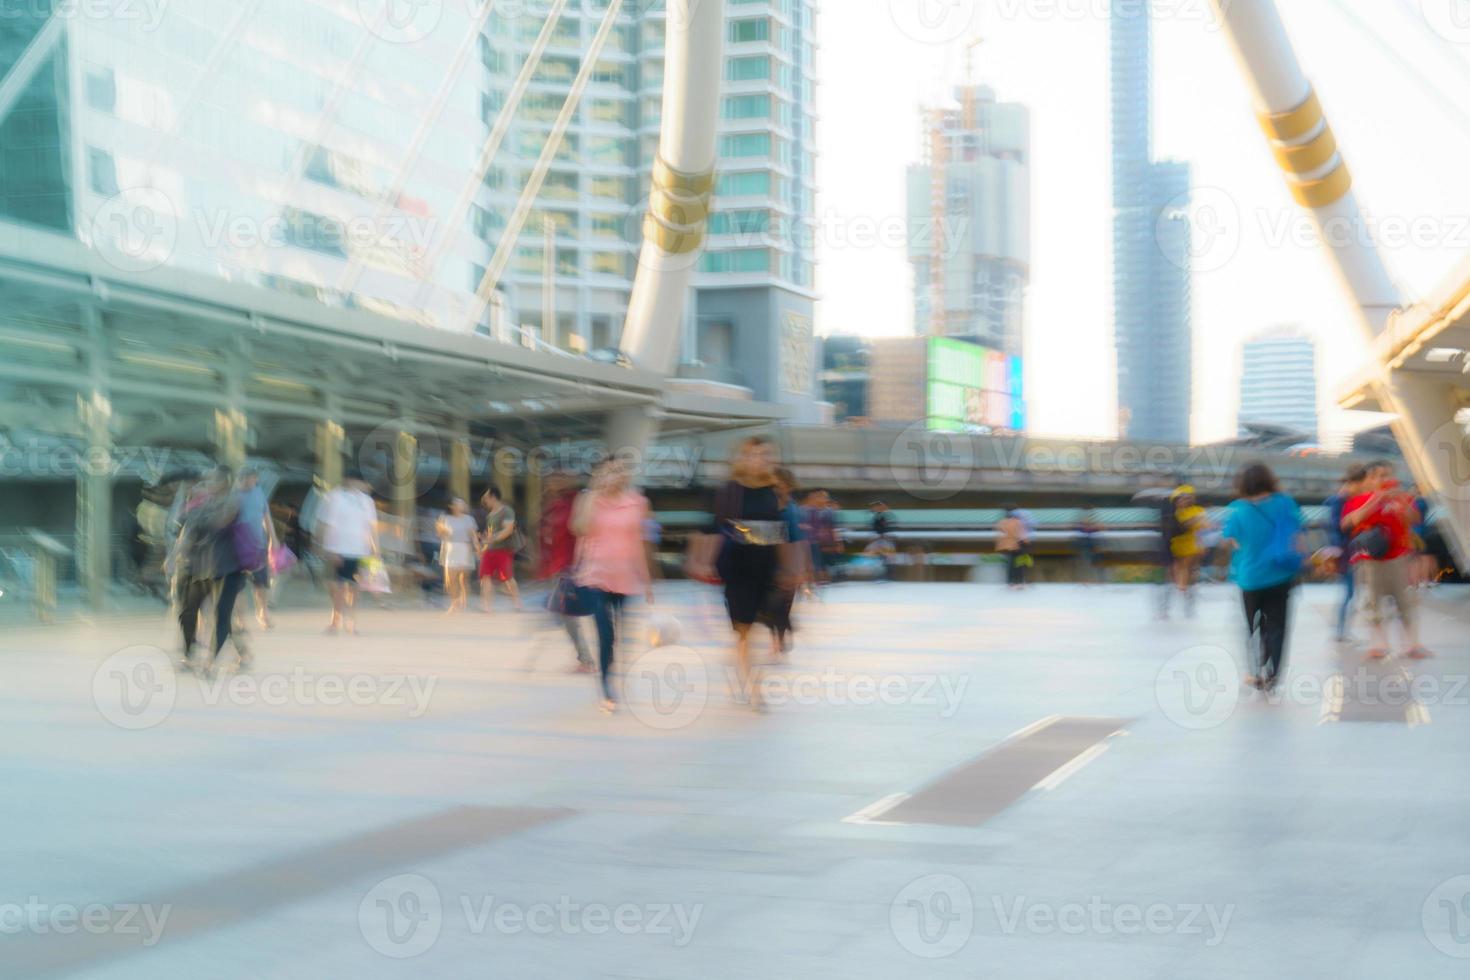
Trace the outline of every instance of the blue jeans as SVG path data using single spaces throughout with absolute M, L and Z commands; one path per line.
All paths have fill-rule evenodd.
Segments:
M 592 601 L 593 615 L 598 634 L 600 679 L 604 698 L 616 701 L 610 683 L 610 671 L 614 658 L 616 639 L 616 633 L 627 596 L 596 589 L 586 589 Z
M 1337 638 L 1346 638 L 1347 619 L 1352 607 L 1355 596 L 1355 569 L 1350 565 L 1347 570 L 1341 576 L 1345 586 L 1345 593 L 1343 601 L 1339 609 L 1337 620 Z

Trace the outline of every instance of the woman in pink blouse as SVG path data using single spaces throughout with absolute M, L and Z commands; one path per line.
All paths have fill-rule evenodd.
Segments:
M 575 581 L 589 595 L 599 638 L 600 674 L 603 711 L 615 711 L 616 702 L 609 679 L 615 649 L 616 631 L 627 597 L 642 594 L 651 602 L 653 597 L 648 553 L 645 548 L 643 527 L 651 512 L 646 497 L 631 486 L 631 475 L 626 463 L 609 459 L 594 472 L 590 489 L 581 493 L 575 505 L 571 525 L 578 538 Z

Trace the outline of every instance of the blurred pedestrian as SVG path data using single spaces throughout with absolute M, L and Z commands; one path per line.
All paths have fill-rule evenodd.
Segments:
M 547 475 L 538 531 L 539 540 L 537 577 L 550 583 L 547 602 L 548 612 L 569 637 L 576 653 L 575 672 L 590 673 L 595 668 L 580 622 L 592 610 L 583 607 L 576 593 L 574 570 L 577 540 L 571 525 L 574 508 L 579 494 L 578 480 L 572 473 L 557 472 Z
M 213 669 L 226 641 L 231 638 L 242 668 L 249 666 L 250 652 L 242 632 L 236 631 L 233 620 L 235 603 L 248 581 L 247 570 L 242 566 L 241 545 L 245 537 L 238 532 L 239 498 L 233 489 L 230 471 L 220 466 L 205 478 L 204 497 L 189 512 L 183 525 L 188 541 L 190 580 L 180 620 L 184 636 L 186 662 L 209 671 Z M 194 655 L 199 608 L 208 596 L 214 600 L 214 637 L 208 660 Z
M 1350 639 L 1348 628 L 1356 591 L 1356 567 L 1351 560 L 1350 537 L 1342 526 L 1345 503 L 1360 494 L 1367 475 L 1367 467 L 1356 463 L 1347 469 L 1337 492 L 1324 502 L 1328 515 L 1327 531 L 1333 566 L 1344 585 L 1344 595 L 1337 612 L 1335 638 L 1338 643 L 1346 643 Z
M 788 575 L 778 576 L 764 621 L 772 631 L 772 657 L 777 660 L 782 659 L 793 648 L 793 634 L 795 630 L 792 619 L 792 611 L 797 591 L 809 578 L 809 567 L 806 563 L 809 552 L 802 524 L 801 511 L 796 502 L 796 480 L 793 472 L 784 466 L 774 469 L 775 487 L 786 530 L 792 561 L 799 563 L 788 570 Z
M 1385 460 L 1369 464 L 1367 475 L 1359 492 L 1344 503 L 1342 525 L 1351 538 L 1352 560 L 1357 566 L 1364 598 L 1364 607 L 1372 636 L 1369 659 L 1383 659 L 1388 655 L 1390 647 L 1384 612 L 1385 600 L 1391 600 L 1402 632 L 1406 656 L 1420 660 L 1432 655 L 1419 641 L 1416 605 L 1410 586 L 1410 567 L 1413 561 L 1412 529 L 1417 516 L 1412 495 L 1404 490 L 1395 478 L 1393 465 Z
M 470 576 L 477 564 L 481 541 L 476 520 L 469 512 L 466 502 L 460 498 L 454 498 L 450 503 L 448 512 L 441 517 L 438 523 L 441 562 L 444 572 L 444 588 L 449 601 L 445 614 L 461 612 L 467 608 Z
M 1082 509 L 1079 515 L 1077 530 L 1077 547 L 1080 560 L 1082 581 L 1087 585 L 1099 584 L 1102 580 L 1101 558 L 1099 552 L 1099 543 L 1101 528 L 1095 509 L 1091 505 Z
M 1198 503 L 1193 486 L 1181 485 L 1172 492 L 1171 499 L 1174 514 L 1173 529 L 1169 542 L 1174 589 L 1181 595 L 1186 616 L 1193 618 L 1195 611 L 1197 578 L 1204 551 L 1200 537 L 1206 526 L 1206 512 Z
M 783 571 L 783 546 L 787 545 L 788 527 L 775 485 L 776 454 L 774 444 L 766 436 L 753 436 L 741 441 L 731 462 L 730 479 L 717 490 L 713 508 L 713 534 L 702 540 L 708 542 L 698 564 L 712 562 L 724 587 L 726 608 L 736 637 L 734 650 L 740 694 L 757 710 L 765 710 L 757 673 L 750 649 L 750 632 L 762 611 L 768 607 Z
M 482 495 L 481 502 L 485 512 L 481 543 L 483 550 L 480 557 L 480 585 L 482 610 L 488 614 L 493 610 L 494 590 L 496 581 L 503 583 L 515 610 L 520 611 L 523 607 L 514 573 L 514 563 L 521 539 L 515 512 L 502 498 L 498 489 L 491 487 Z
M 236 484 L 239 513 L 237 521 L 242 564 L 250 582 L 257 620 L 262 629 L 272 628 L 269 612 L 271 578 L 270 551 L 278 546 L 266 496 L 260 485 L 259 471 L 253 467 L 242 468 Z
M 1240 589 L 1249 636 L 1258 640 L 1260 654 L 1257 667 L 1245 682 L 1269 693 L 1281 680 L 1289 622 L 1290 596 L 1303 563 L 1302 515 L 1294 500 L 1280 492 L 1275 474 L 1263 462 L 1246 465 L 1236 479 L 1238 498 L 1228 506 L 1223 538 L 1234 547 L 1233 574 Z
M 598 633 L 601 706 L 605 713 L 615 711 L 617 701 L 610 678 L 626 603 L 630 597 L 641 595 L 653 603 L 652 575 L 644 540 L 644 525 L 651 512 L 647 497 L 633 488 L 629 466 L 618 458 L 605 461 L 595 470 L 589 489 L 577 497 L 570 526 L 578 538 L 575 581 L 589 596 Z
M 326 632 L 330 634 L 342 629 L 351 635 L 358 632 L 355 610 L 358 590 L 357 579 L 363 560 L 378 555 L 377 528 L 378 513 L 366 482 L 359 473 L 351 473 L 342 485 L 327 492 L 322 499 L 316 515 L 315 542 L 322 551 L 331 570 L 328 587 L 332 602 L 332 614 Z
M 1004 515 L 997 525 L 997 539 L 996 550 L 1006 559 L 1007 573 L 1007 586 L 1013 590 L 1025 589 L 1026 582 L 1026 561 L 1029 557 L 1028 550 L 1028 534 L 1025 522 L 1015 506 L 1007 506 L 1004 511 Z

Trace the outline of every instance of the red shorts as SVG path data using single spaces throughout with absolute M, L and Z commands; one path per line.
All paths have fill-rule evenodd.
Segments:
M 479 574 L 481 578 L 491 578 L 502 582 L 511 579 L 513 575 L 514 551 L 499 549 L 491 549 L 483 552 L 481 556 Z

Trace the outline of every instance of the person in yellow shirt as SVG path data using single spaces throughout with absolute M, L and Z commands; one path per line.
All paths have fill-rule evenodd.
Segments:
M 1191 485 L 1181 485 L 1170 495 L 1174 510 L 1173 532 L 1170 541 L 1175 586 L 1183 596 L 1187 616 L 1194 614 L 1195 585 L 1204 551 L 1199 535 L 1207 526 L 1206 512 L 1198 503 Z

